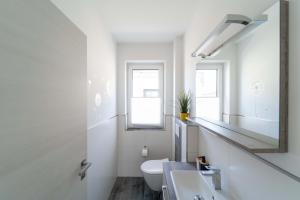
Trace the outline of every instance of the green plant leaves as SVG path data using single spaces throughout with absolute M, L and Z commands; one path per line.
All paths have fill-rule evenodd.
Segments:
M 183 92 L 185 91 L 181 92 L 178 96 L 177 102 L 179 107 L 180 112 L 183 113 L 189 113 L 190 109 L 191 101 L 192 101 L 191 94 L 190 92 Z

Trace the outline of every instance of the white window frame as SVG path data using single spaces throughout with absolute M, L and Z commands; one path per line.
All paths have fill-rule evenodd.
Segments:
M 164 120 L 165 122 L 164 115 L 164 64 L 163 62 L 143 61 L 141 62 L 128 62 L 127 65 L 127 118 L 127 129 L 160 129 L 164 128 Z M 161 114 L 160 112 L 161 119 L 159 124 L 155 124 L 151 125 L 147 124 L 133 124 L 131 120 L 131 99 L 133 96 L 132 86 L 133 82 L 133 70 L 159 70 L 159 97 L 161 100 Z
M 196 71 L 197 72 L 197 70 L 217 70 L 217 82 L 218 80 L 217 89 L 217 97 L 219 97 L 219 120 L 222 121 L 223 117 L 223 64 L 219 63 L 200 63 L 196 65 Z M 196 100 L 201 97 L 197 97 L 196 91 L 197 86 L 195 81 L 195 100 Z M 196 101 L 195 102 L 195 116 L 198 117 L 197 114 L 196 109 L 197 111 L 196 104 L 197 106 Z M 196 81 L 197 76 L 196 78 L 196 72 L 195 75 L 195 79 Z

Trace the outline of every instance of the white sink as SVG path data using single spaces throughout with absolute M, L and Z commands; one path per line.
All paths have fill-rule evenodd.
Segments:
M 193 200 L 196 195 L 200 195 L 201 196 L 206 200 L 216 200 L 216 198 L 214 197 L 205 181 L 198 171 L 186 170 L 173 170 L 175 171 L 171 171 L 171 176 L 176 196 L 177 200 Z

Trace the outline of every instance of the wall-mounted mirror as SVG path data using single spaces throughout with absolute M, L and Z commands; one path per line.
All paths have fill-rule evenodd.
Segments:
M 225 137 L 255 153 L 260 152 L 287 152 L 287 98 L 288 62 L 288 4 L 284 1 L 279 1 L 249 23 L 244 21 L 238 27 L 239 31 L 234 34 L 227 42 L 223 39 L 217 40 L 220 44 L 216 49 L 211 53 L 194 63 L 195 71 L 195 111 L 194 116 L 203 123 L 207 122 L 215 124 L 230 131 L 226 134 L 221 135 Z M 230 133 L 235 133 L 244 137 L 239 137 Z

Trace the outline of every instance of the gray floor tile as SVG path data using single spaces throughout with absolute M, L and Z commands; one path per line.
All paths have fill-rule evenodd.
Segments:
M 156 192 L 151 190 L 148 186 L 144 180 L 144 178 L 138 177 L 118 177 L 115 183 L 110 195 L 109 200 L 162 200 L 162 197 L 161 192 Z

